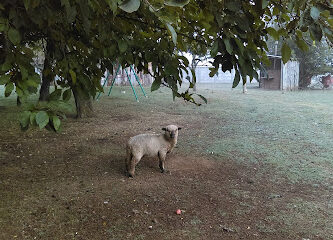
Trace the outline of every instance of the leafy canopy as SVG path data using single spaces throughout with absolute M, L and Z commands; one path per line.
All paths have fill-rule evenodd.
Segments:
M 187 73 L 188 60 L 177 53 L 187 51 L 197 52 L 199 48 L 201 54 L 210 54 L 213 59 L 212 76 L 221 68 L 224 71 L 236 70 L 233 87 L 237 86 L 241 80 L 245 81 L 246 77 L 257 78 L 257 70 L 261 62 L 268 63 L 266 54 L 267 46 L 265 41 L 269 35 L 276 39 L 283 38 L 282 56 L 284 62 L 288 61 L 291 51 L 287 40 L 293 35 L 298 48 L 307 49 L 307 44 L 302 37 L 308 32 L 313 40 L 320 41 L 323 37 L 332 44 L 333 8 L 331 1 L 277 0 L 255 0 L 251 1 L 239 0 L 77 0 L 44 1 L 35 0 L 1 0 L 0 8 L 0 84 L 5 85 L 5 95 L 9 96 L 14 90 L 23 101 L 28 96 L 36 92 L 40 84 L 40 78 L 35 72 L 32 63 L 36 55 L 32 49 L 38 44 L 44 46 L 47 41 L 52 46 L 47 53 L 52 59 L 52 67 L 48 70 L 60 78 L 55 84 L 57 93 L 53 94 L 52 101 L 59 103 L 70 98 L 69 89 L 78 89 L 88 97 L 94 97 L 98 91 L 102 91 L 100 80 L 106 69 L 112 70 L 112 64 L 118 62 L 124 67 L 134 64 L 139 70 L 148 73 L 148 63 L 152 63 L 154 80 L 151 90 L 156 90 L 163 84 L 172 90 L 174 97 L 181 97 L 188 101 L 195 103 L 194 95 L 187 91 L 180 93 L 177 88 L 182 84 L 182 68 Z M 32 121 L 43 127 L 47 120 L 55 129 L 59 128 L 58 115 L 47 111 L 48 119 L 44 113 L 32 117 Z

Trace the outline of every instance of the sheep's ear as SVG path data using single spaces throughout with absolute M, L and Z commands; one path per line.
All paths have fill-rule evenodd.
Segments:
M 166 128 L 162 128 L 162 130 L 167 131 L 167 129 Z
M 178 126 L 178 130 L 181 130 L 183 128 L 179 127 Z

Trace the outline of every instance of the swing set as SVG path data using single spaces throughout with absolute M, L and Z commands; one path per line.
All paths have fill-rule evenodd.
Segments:
M 133 72 L 136 80 L 142 91 L 145 97 L 148 97 L 145 92 L 140 82 L 139 78 L 131 64 L 130 68 Z M 133 84 L 132 84 L 130 75 L 128 73 L 127 69 L 124 69 L 127 76 L 127 78 L 133 91 L 135 97 L 137 102 L 139 102 L 138 97 L 134 88 Z M 112 89 L 116 79 L 121 66 L 119 64 L 115 74 L 112 80 L 110 88 L 108 94 L 108 96 L 110 96 Z M 105 80 L 102 86 L 104 88 L 107 82 L 111 72 L 107 71 L 107 75 L 105 78 Z M 100 91 L 98 95 L 96 98 L 97 102 L 98 101 L 101 95 L 101 93 Z

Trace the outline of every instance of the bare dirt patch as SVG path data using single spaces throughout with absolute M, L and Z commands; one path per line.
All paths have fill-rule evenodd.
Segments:
M 274 166 L 260 161 L 245 163 L 237 161 L 239 151 L 235 151 L 232 157 L 201 150 L 203 145 L 213 142 L 222 137 L 214 128 L 217 123 L 223 125 L 226 121 L 217 116 L 211 116 L 194 111 L 186 115 L 168 114 L 174 110 L 152 108 L 143 112 L 131 108 L 132 103 L 123 111 L 111 111 L 116 105 L 109 105 L 107 100 L 95 106 L 98 117 L 81 120 L 68 119 L 65 123 L 64 132 L 57 134 L 45 131 L 31 130 L 22 134 L 18 129 L 2 129 L 0 147 L 0 202 L 0 239 L 180 239 L 329 239 L 332 233 L 314 219 L 310 222 L 309 217 L 326 219 L 330 217 L 331 202 L 331 189 L 325 187 L 291 183 L 283 176 L 271 178 L 276 175 Z M 184 128 L 180 134 L 178 147 L 167 158 L 168 173 L 160 174 L 157 159 L 145 158 L 138 164 L 135 179 L 129 179 L 124 176 L 124 145 L 129 137 L 144 131 L 159 132 L 161 127 L 171 122 L 180 125 Z M 251 153 L 259 159 L 266 157 L 262 154 Z M 175 214 L 177 209 L 183 210 L 180 215 Z

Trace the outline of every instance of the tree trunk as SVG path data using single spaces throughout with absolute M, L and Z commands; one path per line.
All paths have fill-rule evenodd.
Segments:
M 17 97 L 17 106 L 21 106 L 22 104 L 22 103 L 19 97 Z
M 42 74 L 42 82 L 41 86 L 40 91 L 39 101 L 46 101 L 48 98 L 49 94 L 50 84 L 53 80 L 54 79 L 54 75 L 52 71 L 51 54 L 53 47 L 52 49 L 52 44 L 47 39 L 46 44 L 45 57 L 43 69 Z
M 76 106 L 76 110 L 77 114 L 76 116 L 77 118 L 92 117 L 94 114 L 92 104 L 92 100 L 90 96 L 86 93 L 85 93 L 78 87 L 73 87 L 72 90 L 74 97 Z
M 243 84 L 243 92 L 244 94 L 247 93 L 247 85 L 245 85 L 248 83 Z
M 42 82 L 41 86 L 40 91 L 39 101 L 46 101 L 48 99 L 49 93 L 50 83 L 51 83 L 50 79 L 45 76 L 44 73 L 44 69 L 43 71 L 42 78 Z
M 299 73 L 299 88 L 302 89 L 306 88 L 311 84 L 311 80 L 312 76 L 309 76 L 309 75 L 306 68 L 305 64 L 301 61 L 300 60 Z
M 195 73 L 196 68 L 199 62 L 200 61 L 196 61 L 196 55 L 192 55 L 191 69 L 191 73 L 193 71 Z M 194 83 L 193 90 L 195 92 L 197 91 L 197 87 L 196 83 Z M 192 83 L 193 81 L 193 75 L 192 77 Z

